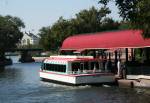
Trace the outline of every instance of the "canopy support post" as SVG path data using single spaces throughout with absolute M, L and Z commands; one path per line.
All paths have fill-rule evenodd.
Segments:
M 93 57 L 96 58 L 96 50 L 93 50 Z
M 126 60 L 127 63 L 128 61 L 128 48 L 125 48 Z
M 132 61 L 135 61 L 134 49 L 132 47 L 131 52 Z
M 116 50 L 115 52 L 115 66 L 117 69 L 117 54 L 118 54 Z
M 108 56 L 109 54 L 109 60 L 111 60 L 111 54 L 109 52 Z

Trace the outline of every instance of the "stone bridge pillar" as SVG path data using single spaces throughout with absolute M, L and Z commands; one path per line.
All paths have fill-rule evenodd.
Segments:
M 20 57 L 19 62 L 25 63 L 26 62 L 34 62 L 34 60 L 31 55 L 29 51 L 25 50 L 27 51 L 21 51 L 21 59 Z

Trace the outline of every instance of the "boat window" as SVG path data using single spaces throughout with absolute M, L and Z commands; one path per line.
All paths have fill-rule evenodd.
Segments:
M 78 69 L 83 70 L 89 70 L 88 62 L 76 62 L 72 63 L 72 71 L 78 71 Z
M 84 70 L 89 70 L 89 63 L 88 62 L 84 62 Z
M 84 63 L 80 63 L 80 70 L 84 70 Z
M 97 62 L 91 62 L 91 69 L 95 69 L 93 68 L 99 69 L 99 63 Z
M 94 64 L 96 63 L 92 62 L 91 63 L 91 69 L 94 69 Z
M 62 65 L 54 64 L 45 64 L 45 70 L 53 71 L 58 72 L 66 72 L 66 65 Z
M 74 63 L 72 63 L 72 71 L 78 71 L 78 70 L 80 67 L 80 63 L 76 62 Z

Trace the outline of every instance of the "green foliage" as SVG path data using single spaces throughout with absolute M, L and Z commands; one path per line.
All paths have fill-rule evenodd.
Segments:
M 143 30 L 143 36 L 146 37 L 150 37 L 150 18 L 149 20 L 150 16 L 150 0 L 115 0 L 117 7 L 118 5 L 120 16 L 124 17 L 123 18 L 123 19 L 131 23 L 133 29 L 138 29 Z M 111 0 L 101 0 L 98 2 L 104 5 L 105 8 L 106 6 L 109 1 L 113 1 Z
M 121 22 L 120 23 L 119 30 L 124 30 L 131 29 L 132 28 L 130 23 L 129 22 L 125 22 L 123 21 Z
M 80 11 L 77 15 L 76 13 L 76 19 L 75 19 L 77 27 L 78 33 L 87 33 L 101 31 L 101 29 L 104 22 L 105 24 L 105 20 L 103 20 L 106 16 L 106 15 L 110 13 L 110 11 L 106 8 L 102 8 L 99 10 L 98 10 L 93 7 L 88 10 L 84 10 Z
M 138 2 L 137 5 L 137 10 L 139 7 L 137 18 L 135 22 L 135 25 L 138 25 L 138 28 L 143 30 L 144 31 L 143 35 L 144 33 L 144 37 L 150 37 L 150 28 L 149 30 L 150 26 L 150 0 L 142 0 Z
M 67 20 L 62 17 L 60 17 L 58 21 L 51 26 L 53 27 L 43 27 L 39 32 L 39 36 L 41 37 L 40 41 L 40 45 L 46 50 L 58 50 L 62 43 L 64 39 L 65 39 L 69 36 L 78 34 L 85 33 L 97 32 L 109 30 L 114 30 L 118 29 L 119 25 L 119 23 L 114 21 L 113 19 L 109 18 L 107 18 L 107 16 L 110 12 L 111 11 L 107 8 L 102 8 L 99 10 L 93 7 L 88 10 L 83 10 L 78 13 L 77 13 L 75 18 L 69 19 Z
M 25 28 L 24 22 L 19 18 L 17 17 L 13 17 L 9 15 L 5 16 L 6 19 L 14 23 L 14 25 L 16 25 L 19 29 L 24 28 Z
M 50 32 L 50 27 L 44 27 L 42 28 L 41 28 L 38 35 L 41 37 L 39 43 L 40 46 L 46 50 L 49 50 L 50 47 L 53 47 L 49 45 L 53 45 L 52 41 L 53 39 L 54 38 L 50 37 L 51 31 Z M 51 40 L 51 44 L 50 42 Z
M 98 3 L 102 4 L 106 6 L 107 4 L 110 0 L 100 0 Z
M 23 22 L 17 17 L 5 16 L 6 17 L 0 16 L 0 58 L 3 58 L 4 56 L 4 52 L 9 49 L 17 47 L 16 46 L 16 45 L 21 39 L 23 35 L 23 33 L 19 30 L 23 27 L 25 27 Z
M 111 30 L 115 30 L 119 29 L 120 23 L 115 21 L 111 18 L 104 18 L 104 20 L 103 20 L 101 25 L 100 26 L 100 31 L 106 31 Z

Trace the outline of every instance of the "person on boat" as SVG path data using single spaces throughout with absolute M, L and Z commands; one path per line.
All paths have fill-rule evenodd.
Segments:
M 96 64 L 94 64 L 93 73 L 95 73 L 97 68 L 96 69 Z
M 102 58 L 103 68 L 104 72 L 106 68 L 106 65 L 107 59 L 105 55 L 103 59 Z
M 121 60 L 119 59 L 117 63 L 117 75 L 120 76 L 121 70 Z
M 124 62 L 121 67 L 121 72 L 123 80 L 124 79 L 126 79 L 127 69 L 126 64 Z
M 111 72 L 112 64 L 111 60 L 107 60 L 107 62 L 105 64 L 105 71 L 107 72 Z

